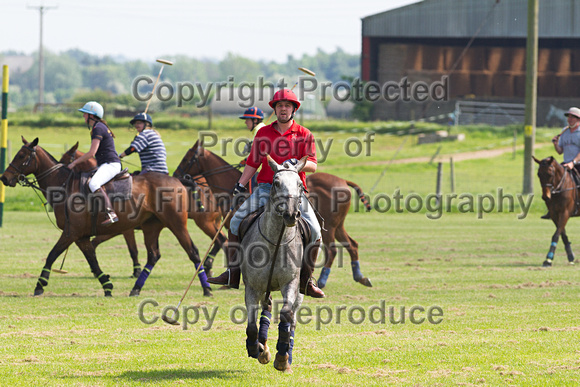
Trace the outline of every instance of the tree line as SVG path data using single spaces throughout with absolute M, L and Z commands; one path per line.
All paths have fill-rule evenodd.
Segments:
M 73 49 L 59 53 L 44 51 L 44 103 L 72 103 L 83 101 L 89 96 L 102 101 L 136 109 L 140 105 L 131 94 L 132 82 L 136 77 L 146 75 L 155 79 L 162 65 L 156 62 L 150 63 L 140 60 L 129 60 L 107 56 L 96 56 L 78 49 Z M 183 55 L 164 57 L 175 64 L 169 68 L 164 69 L 163 80 L 173 83 L 186 81 L 203 83 L 227 81 L 229 77 L 234 77 L 236 82 L 255 82 L 260 77 L 274 83 L 281 78 L 292 80 L 303 74 L 298 71 L 298 67 L 305 67 L 315 71 L 318 80 L 336 82 L 347 77 L 357 77 L 360 73 L 360 55 L 348 54 L 338 47 L 333 53 L 327 53 L 320 49 L 313 55 L 303 55 L 300 59 L 289 55 L 284 63 L 269 61 L 256 61 L 230 52 L 221 60 L 199 59 Z M 34 61 L 32 66 L 24 72 L 10 74 L 10 107 L 29 110 L 38 100 L 38 83 L 39 71 L 38 54 L 33 52 Z M 17 52 L 2 52 L 0 56 L 0 64 L 5 56 L 24 55 Z

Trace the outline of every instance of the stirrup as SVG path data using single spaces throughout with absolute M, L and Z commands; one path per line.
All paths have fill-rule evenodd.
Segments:
M 106 215 L 107 215 L 107 219 L 106 219 L 100 224 L 103 225 L 110 225 L 117 222 L 119 220 L 118 217 L 114 211 L 108 211 Z

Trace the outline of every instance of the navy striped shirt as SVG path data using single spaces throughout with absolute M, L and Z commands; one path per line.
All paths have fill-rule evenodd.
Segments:
M 158 133 L 151 129 L 145 129 L 136 136 L 131 144 L 131 146 L 138 152 L 140 157 L 142 170 L 147 171 L 158 172 L 168 174 L 168 168 L 166 162 L 166 149 L 162 140 Z

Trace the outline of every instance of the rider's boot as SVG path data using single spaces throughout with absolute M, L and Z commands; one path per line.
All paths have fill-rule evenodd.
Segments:
M 325 296 L 324 292 L 317 287 L 312 276 L 317 258 L 321 241 L 319 238 L 317 241 L 308 246 L 303 257 L 301 270 L 300 273 L 300 293 L 316 298 L 324 298 Z
M 231 288 L 238 289 L 239 287 L 241 271 L 240 266 L 240 262 L 238 258 L 239 241 L 238 236 L 228 231 L 228 246 L 227 251 L 228 269 L 217 277 L 208 278 L 208 283 L 228 286 Z
M 105 207 L 107 214 L 107 218 L 100 224 L 105 226 L 110 225 L 117 222 L 118 221 L 118 217 L 113 208 L 113 206 L 108 196 L 104 187 L 104 186 L 96 190 L 95 192 L 99 192 L 100 191 L 103 196 L 105 203 Z

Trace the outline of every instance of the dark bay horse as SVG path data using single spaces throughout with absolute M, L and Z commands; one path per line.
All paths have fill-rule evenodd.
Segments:
M 300 216 L 300 200 L 303 196 L 304 188 L 298 173 L 305 167 L 307 156 L 296 165 L 285 168 L 279 165 L 268 156 L 269 167 L 274 171 L 273 182 L 269 200 L 264 211 L 245 233 L 240 245 L 240 251 L 243 255 L 241 268 L 245 286 L 245 302 L 247 313 L 246 345 L 248 356 L 256 358 L 263 364 L 269 363 L 271 357 L 267 342 L 269 325 L 272 317 L 270 291 L 281 291 L 283 298 L 283 302 L 279 318 L 277 352 L 273 366 L 280 371 L 289 371 L 292 360 L 292 354 L 296 324 L 296 312 L 303 301 L 303 296 L 299 291 L 300 273 L 304 251 L 303 241 L 297 226 L 297 221 Z M 262 310 L 259 330 L 257 326 L 257 315 L 260 304 Z
M 194 182 L 182 181 L 183 184 L 192 188 L 198 198 L 193 200 L 193 195 L 189 195 L 188 218 L 193 219 L 197 226 L 207 235 L 213 239 L 218 230 L 221 218 L 220 212 L 216 210 L 215 199 L 209 187 L 203 186 L 204 182 L 200 180 L 199 185 Z M 138 258 L 138 250 L 134 234 L 134 230 L 128 230 L 123 233 L 133 264 L 134 271 L 132 276 L 138 278 L 140 274 L 141 270 Z M 204 270 L 209 277 L 215 256 L 222 247 L 225 248 L 227 243 L 227 239 L 221 231 L 217 239 L 204 263 Z M 62 156 L 60 162 L 66 165 L 85 153 L 78 151 L 78 142 Z M 75 171 L 89 171 L 96 168 L 96 159 L 92 158 L 79 165 L 75 166 Z M 93 238 L 91 242 L 96 250 L 98 245 L 117 235 L 100 235 Z M 196 187 L 191 187 L 194 183 Z
M 566 224 L 571 216 L 579 216 L 578 211 L 579 191 L 571 171 L 566 168 L 559 163 L 551 156 L 540 161 L 532 155 L 535 162 L 539 164 L 538 175 L 542 188 L 542 198 L 545 202 L 550 214 L 552 220 L 556 226 L 556 231 L 553 235 L 549 251 L 543 265 L 545 267 L 551 267 L 559 237 L 561 236 L 565 247 L 569 264 L 574 264 L 575 258 L 567 235 L 565 229 Z
M 29 143 L 22 137 L 24 143 L 0 179 L 7 186 L 14 187 L 17 182 L 25 180 L 28 175 L 33 174 L 36 179 L 37 188 L 42 191 L 49 204 L 53 207 L 57 225 L 63 232 L 55 245 L 49 253 L 33 294 L 41 295 L 48 284 L 52 265 L 61 253 L 74 243 L 81 249 L 93 273 L 101 283 L 106 296 L 111 296 L 113 287 L 110 277 L 100 269 L 90 238 L 94 231 L 99 235 L 119 234 L 127 230 L 140 226 L 143 231 L 145 243 L 148 253 L 148 263 L 155 264 L 160 257 L 158 240 L 161 230 L 165 227 L 169 228 L 196 267 L 200 265 L 199 253 L 187 231 L 187 212 L 182 210 L 187 205 L 184 193 L 185 187 L 176 179 L 162 174 L 152 173 L 133 177 L 130 200 L 114 200 L 114 207 L 120 221 L 106 227 L 100 224 L 106 215 L 103 211 L 98 212 L 95 220 L 89 204 L 81 191 L 79 175 L 57 162 L 55 158 L 38 145 L 38 138 Z M 200 270 L 199 277 L 205 295 L 211 296 L 211 289 L 204 272 Z
M 129 251 L 131 259 L 133 263 L 133 272 L 131 277 L 138 278 L 141 272 L 141 265 L 139 265 L 137 244 L 135 238 L 134 230 L 128 230 L 122 233 Z M 78 150 L 78 141 L 74 146 L 64 153 L 59 162 L 60 163 L 67 165 L 84 154 L 84 153 Z M 91 158 L 75 166 L 73 171 L 77 173 L 91 171 L 97 167 L 97 162 L 95 158 Z M 104 241 L 112 237 L 113 236 L 102 235 L 104 236 L 97 236 L 91 240 L 92 245 L 95 250 L 97 246 Z
M 306 181 L 310 191 L 307 195 L 315 208 L 324 220 L 322 232 L 322 237 L 327 257 L 317 284 L 323 289 L 327 281 L 330 269 L 337 254 L 337 246 L 335 239 L 348 251 L 351 259 L 351 267 L 354 280 L 368 287 L 372 287 L 371 281 L 361 273 L 360 269 L 358 251 L 358 244 L 345 230 L 344 223 L 351 204 L 351 192 L 349 187 L 354 188 L 367 210 L 371 209 L 361 188 L 354 183 L 327 173 L 319 172 L 307 175 Z M 202 176 L 206 179 L 214 193 L 229 195 L 241 175 L 239 170 L 214 153 L 204 148 L 197 142 L 188 151 L 175 171 L 174 176 L 181 178 L 189 175 L 195 179 Z

